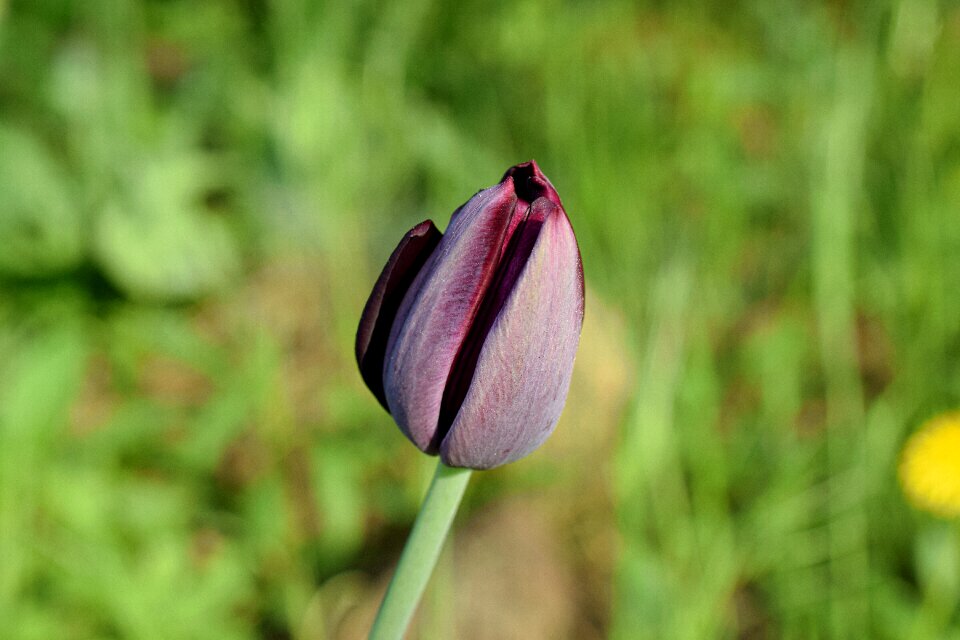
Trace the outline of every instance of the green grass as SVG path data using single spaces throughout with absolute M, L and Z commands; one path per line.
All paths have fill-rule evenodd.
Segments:
M 960 537 L 957 526 L 910 510 L 896 484 L 901 443 L 925 419 L 960 403 L 960 7 L 933 0 L 890 2 L 517 2 L 507 3 L 242 1 L 0 0 L 0 638 L 347 638 L 365 633 L 434 465 L 407 443 L 363 386 L 353 364 L 353 333 L 370 286 L 401 233 L 428 216 L 444 228 L 452 210 L 514 163 L 534 157 L 559 189 L 580 240 L 588 288 L 587 322 L 567 414 L 548 446 L 521 463 L 476 476 L 414 634 L 426 638 L 960 638 Z

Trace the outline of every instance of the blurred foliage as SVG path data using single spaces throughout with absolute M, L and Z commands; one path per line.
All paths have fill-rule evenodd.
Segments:
M 960 6 L 946 1 L 545 2 L 473 3 L 275 0 L 0 0 L 0 638 L 334 638 L 363 636 L 434 464 L 407 444 L 360 382 L 352 361 L 353 331 L 368 290 L 401 232 L 428 216 L 443 228 L 455 207 L 514 163 L 535 157 L 562 194 L 581 243 L 589 291 L 583 342 L 567 412 L 549 445 L 524 462 L 475 477 L 452 544 L 413 632 L 429 638 L 960 638 L 958 524 L 911 513 L 896 488 L 900 444 L 922 419 L 960 403 Z

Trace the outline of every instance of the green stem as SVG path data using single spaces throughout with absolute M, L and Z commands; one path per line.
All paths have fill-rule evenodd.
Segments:
M 448 467 L 439 461 L 436 471 L 404 549 L 369 636 L 370 640 L 399 640 L 403 637 L 439 556 L 443 544 L 471 475 L 470 469 Z

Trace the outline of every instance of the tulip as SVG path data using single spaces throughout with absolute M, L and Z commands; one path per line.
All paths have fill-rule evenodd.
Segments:
M 539 447 L 555 428 L 567 395 L 583 318 L 584 300 L 582 264 L 575 235 L 555 189 L 533 160 L 510 168 L 499 184 L 481 191 L 455 211 L 444 235 L 428 219 L 408 231 L 386 264 L 363 311 L 357 335 L 356 356 L 363 379 L 406 436 L 425 453 L 436 455 L 448 466 L 487 469 L 520 459 Z

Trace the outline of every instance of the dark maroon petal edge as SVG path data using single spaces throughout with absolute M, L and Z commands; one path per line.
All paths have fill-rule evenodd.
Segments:
M 383 371 L 386 348 L 392 327 L 403 298 L 417 275 L 440 241 L 442 234 L 430 220 L 425 220 L 406 233 L 388 260 L 375 285 L 362 313 L 356 337 L 355 353 L 361 375 L 367 386 L 386 410 L 390 411 L 384 394 Z

